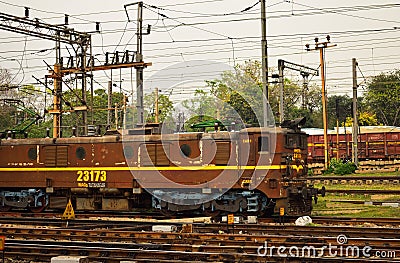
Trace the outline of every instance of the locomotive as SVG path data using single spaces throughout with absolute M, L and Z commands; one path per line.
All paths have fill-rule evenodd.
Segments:
M 304 119 L 283 122 L 281 127 L 254 127 L 227 131 L 163 133 L 160 126 L 150 125 L 135 129 L 111 132 L 101 135 L 64 138 L 38 138 L 16 139 L 9 138 L 0 140 L 0 211 L 7 211 L 18 208 L 38 213 L 46 209 L 64 209 L 70 199 L 75 210 L 90 211 L 130 211 L 157 210 L 169 215 L 178 213 L 209 215 L 213 216 L 231 213 L 246 215 L 268 216 L 283 211 L 285 215 L 307 215 L 312 211 L 312 200 L 317 201 L 317 195 L 325 192 L 307 184 L 307 135 L 298 128 L 304 123 Z

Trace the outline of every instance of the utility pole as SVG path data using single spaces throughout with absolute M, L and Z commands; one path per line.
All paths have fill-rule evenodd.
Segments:
M 353 106 L 353 123 L 352 138 L 353 142 L 352 157 L 352 161 L 357 167 L 358 165 L 358 128 L 357 107 L 357 86 L 358 88 L 357 79 L 357 73 L 356 69 L 358 65 L 356 58 L 353 58 L 352 61 L 353 84 L 353 96 L 352 100 Z
M 327 169 L 329 165 L 328 142 L 327 137 L 328 124 L 327 111 L 327 99 L 325 77 L 326 77 L 325 72 L 325 49 L 329 47 L 333 47 L 337 45 L 329 45 L 330 43 L 330 37 L 329 35 L 326 37 L 328 41 L 320 42 L 319 42 L 318 38 L 315 38 L 315 50 L 319 50 L 320 52 L 321 75 L 322 87 L 322 103 L 323 117 L 324 139 L 324 169 Z M 310 45 L 306 43 L 306 50 L 310 52 Z
M 159 101 L 158 88 L 156 88 L 155 91 L 155 123 L 158 123 L 159 121 Z
M 261 0 L 261 24 L 262 38 L 261 42 L 262 56 L 262 78 L 263 90 L 262 88 L 263 94 L 263 118 L 264 124 L 263 123 L 264 128 L 269 126 L 268 113 L 268 101 L 269 97 L 268 92 L 268 52 L 267 48 L 266 29 L 267 29 L 266 22 L 266 7 L 265 0 Z
M 53 138 L 57 138 L 61 137 L 61 133 L 60 128 L 62 124 L 62 106 L 61 102 L 62 86 L 62 75 L 60 74 L 61 66 L 60 59 L 61 61 L 61 51 L 60 44 L 59 35 L 57 32 L 56 37 L 55 46 L 56 60 L 56 61 L 54 65 L 54 75 L 55 75 L 54 79 L 53 102 L 53 110 L 51 111 L 53 115 Z
M 122 123 L 122 127 L 125 131 L 126 128 L 127 112 L 127 106 L 128 98 L 124 93 L 123 98 L 123 112 Z
M 339 98 L 336 98 L 335 104 L 336 116 L 336 128 L 337 126 L 336 135 L 336 157 L 338 161 L 340 156 L 339 149 L 339 116 L 340 118 L 339 109 Z
M 107 107 L 108 107 L 107 114 L 107 124 L 109 130 L 111 127 L 111 119 L 112 97 L 112 82 L 110 81 L 108 81 L 108 97 L 107 102 L 108 100 Z
M 118 130 L 118 103 L 115 103 L 114 113 L 115 115 L 115 130 Z
M 135 66 L 136 72 L 136 76 L 137 98 L 136 104 L 137 112 L 137 120 L 136 122 L 138 127 L 144 126 L 144 117 L 143 94 L 143 69 L 147 66 L 143 62 L 143 58 L 142 49 L 143 43 L 142 41 L 143 35 L 147 35 L 150 34 L 150 28 L 151 30 L 150 24 L 147 28 L 147 33 L 143 33 L 142 27 L 143 25 L 143 2 L 141 1 L 139 2 L 123 5 L 129 22 L 131 21 L 128 14 L 127 7 L 133 5 L 138 5 L 137 16 L 137 41 L 136 62 L 141 64 L 137 65 L 139 66 Z
M 138 126 L 140 126 L 144 124 L 144 117 L 143 94 L 143 67 L 136 67 L 136 74 L 137 96 L 137 122 Z M 143 62 L 142 47 L 142 16 L 143 2 L 138 2 L 137 26 L 137 48 L 136 61 L 139 62 Z
M 279 82 L 280 90 L 280 94 L 279 113 L 279 119 L 280 123 L 283 123 L 284 119 L 284 80 L 283 75 L 284 65 L 284 61 L 282 60 L 278 60 Z

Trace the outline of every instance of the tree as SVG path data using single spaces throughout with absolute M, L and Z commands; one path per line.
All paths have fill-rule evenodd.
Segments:
M 247 61 L 243 64 L 238 64 L 233 71 L 227 71 L 222 74 L 220 79 L 211 80 L 206 82 L 211 89 L 211 93 L 219 99 L 230 105 L 240 116 L 245 123 L 256 125 L 263 122 L 259 119 L 263 117 L 262 92 L 261 65 L 259 61 Z M 316 86 L 310 87 L 306 95 L 307 99 L 306 109 L 301 109 L 301 96 L 303 88 L 289 79 L 284 78 L 284 109 L 285 119 L 290 119 L 307 116 L 307 127 L 322 123 L 318 119 L 320 108 L 320 100 L 321 96 L 319 90 Z M 279 119 L 279 84 L 274 85 L 269 85 L 269 101 L 270 107 L 275 117 L 277 123 Z M 225 110 L 225 115 L 231 113 L 227 110 Z M 224 116 L 226 118 L 229 116 Z
M 242 122 L 249 124 L 257 125 L 261 122 L 263 110 L 262 101 L 262 96 L 261 65 L 259 61 L 247 61 L 243 64 L 236 64 L 234 71 L 226 71 L 221 74 L 221 78 L 209 81 L 206 81 L 207 86 L 211 88 L 211 93 L 220 101 L 221 107 L 220 112 L 221 118 L 228 119 L 235 119 L 240 116 Z
M 376 115 L 378 122 L 385 125 L 396 126 L 400 126 L 400 69 L 386 74 L 382 73 L 379 75 L 374 77 L 369 83 L 366 88 L 365 97 L 366 105 L 368 105 L 368 111 Z
M 167 95 L 159 94 L 158 97 L 159 118 L 159 122 L 162 122 L 171 117 L 171 114 L 174 107 L 172 102 Z M 155 122 L 155 100 L 156 94 L 154 90 L 153 92 L 149 94 L 144 97 L 144 103 L 147 114 L 147 122 Z
M 86 104 L 82 101 L 80 91 L 74 90 L 68 90 L 63 93 L 62 98 L 62 109 L 64 110 L 62 118 L 63 133 L 63 137 L 67 137 L 72 135 L 72 127 L 78 127 L 78 134 L 83 134 L 83 116 L 82 118 L 83 111 L 73 111 L 78 106 L 83 106 Z M 93 117 L 91 116 L 92 112 L 90 108 L 92 104 L 91 99 L 90 92 L 86 92 L 87 119 L 88 123 L 105 129 L 107 125 L 108 105 L 108 95 L 104 89 L 95 89 L 93 99 Z M 113 92 L 111 99 L 111 107 L 112 109 L 110 113 L 111 118 L 110 127 L 111 128 L 115 129 L 115 108 L 116 106 L 118 121 L 118 126 L 122 128 L 123 112 L 123 107 L 125 104 L 124 99 L 124 95 L 119 92 Z
M 182 101 L 182 105 L 188 112 L 188 120 L 184 123 L 185 130 L 192 131 L 191 125 L 195 124 L 200 122 L 213 120 L 218 119 L 218 112 L 219 106 L 217 106 L 217 101 L 215 97 L 209 94 L 200 88 L 195 90 L 194 98 Z
M 347 117 L 351 117 L 352 115 L 352 99 L 347 95 L 336 95 L 328 97 L 327 103 L 328 113 L 328 128 L 332 128 L 337 126 L 337 118 L 339 121 L 339 125 L 345 122 Z
M 36 121 L 38 114 L 36 114 L 42 95 L 37 93 L 38 90 L 33 85 L 21 86 L 12 84 L 12 79 L 8 70 L 0 68 L 0 132 L 4 133 L 8 131 L 20 132 L 24 132 Z
M 358 116 L 358 125 L 361 126 L 374 126 L 378 125 L 378 121 L 376 115 L 377 114 L 372 114 L 368 112 L 360 112 Z M 348 127 L 353 125 L 353 120 L 351 117 L 347 117 L 346 120 L 346 126 Z

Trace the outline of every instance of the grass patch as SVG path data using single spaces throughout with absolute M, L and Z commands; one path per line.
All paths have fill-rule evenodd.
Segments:
M 331 216 L 365 217 L 400 217 L 400 208 L 396 208 L 383 206 L 377 206 L 358 204 L 335 202 L 335 200 L 350 200 L 373 201 L 396 201 L 400 200 L 400 196 L 396 195 L 367 195 L 335 193 L 330 193 L 323 197 L 318 198 L 318 204 L 315 204 L 313 210 L 312 215 Z M 323 186 L 330 190 L 400 190 L 400 185 L 386 184 L 374 184 L 369 185 L 365 184 L 360 185 L 354 184 L 333 184 L 325 185 L 321 183 L 313 185 L 317 188 L 321 188 Z M 372 176 L 396 176 L 400 176 L 400 172 L 386 172 L 384 173 L 358 174 L 355 176 L 361 176 L 365 177 Z M 326 176 L 331 176 L 336 174 L 329 174 Z
M 357 204 L 336 202 L 334 201 L 341 200 L 351 200 L 372 201 L 377 200 L 382 201 L 386 200 L 391 201 L 400 199 L 399 197 L 394 195 L 357 195 L 335 194 L 329 194 L 324 197 L 320 197 L 317 204 L 314 204 L 313 209 L 312 215 L 317 216 L 330 216 L 361 217 L 400 217 L 400 208 L 396 208 L 383 206 L 375 206 L 371 205 Z
M 351 176 L 369 177 L 389 176 L 398 176 L 400 180 L 400 172 L 380 172 L 378 173 L 369 173 L 351 174 L 343 175 L 344 177 Z M 341 175 L 340 175 L 332 173 L 326 173 L 328 174 L 318 175 L 319 176 L 328 176 L 326 177 L 335 176 L 343 176 Z
M 388 217 L 395 218 L 399 217 L 400 208 L 397 208 L 377 206 L 364 206 L 366 207 L 361 207 L 350 209 L 339 209 L 341 208 L 334 210 L 321 210 L 315 209 L 312 214 L 312 215 L 319 216 L 336 216 L 353 217 L 357 217 L 361 218 L 366 217 Z

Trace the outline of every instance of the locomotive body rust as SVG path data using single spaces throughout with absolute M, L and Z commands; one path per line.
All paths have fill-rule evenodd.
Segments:
M 5 211 L 15 208 L 26 208 L 38 213 L 47 208 L 52 209 L 63 209 L 70 198 L 76 210 L 104 210 L 127 211 L 152 208 L 168 214 L 173 213 L 186 213 L 211 215 L 231 213 L 250 215 L 271 215 L 284 208 L 287 215 L 302 215 L 311 213 L 313 199 L 321 192 L 306 183 L 307 169 L 307 135 L 296 128 L 277 128 L 249 128 L 238 131 L 226 132 L 161 134 L 113 135 L 86 137 L 1 140 L 0 151 L 0 210 Z M 193 199 L 190 205 L 181 203 L 179 199 Z M 209 194 L 214 194 L 216 198 L 202 202 Z M 224 180 L 217 180 L 222 174 Z M 180 192 L 184 185 L 185 193 Z

